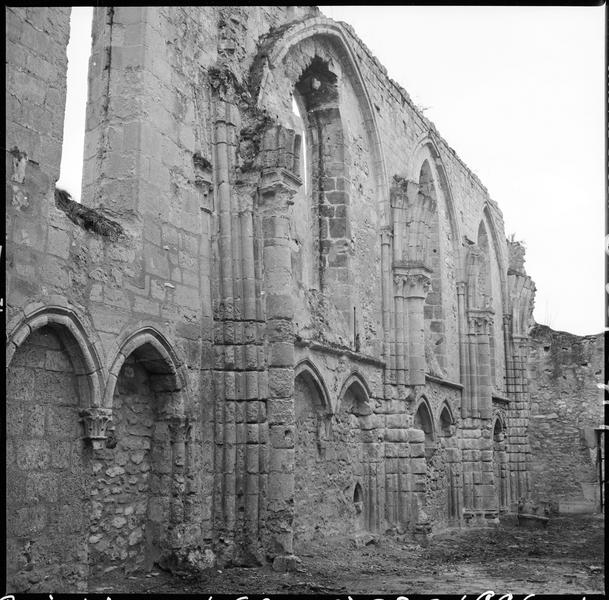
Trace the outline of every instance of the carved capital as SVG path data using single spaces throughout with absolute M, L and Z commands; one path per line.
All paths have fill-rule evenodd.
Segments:
M 488 334 L 490 333 L 490 329 L 493 323 L 493 313 L 489 310 L 484 310 L 470 309 L 467 314 L 468 324 L 470 333 L 478 335 Z
M 84 438 L 90 441 L 93 449 L 101 449 L 105 447 L 107 438 L 107 428 L 112 419 L 112 410 L 107 408 L 95 407 L 91 407 L 80 411 L 80 416 L 84 426 L 85 433 Z
M 405 293 L 406 297 L 412 298 L 416 297 L 425 298 L 431 286 L 431 280 L 429 276 L 426 272 L 421 270 L 419 271 L 412 272 L 407 273 L 405 283 Z
M 259 190 L 259 198 L 258 203 L 261 205 L 277 205 L 286 207 L 293 204 L 292 198 L 302 184 L 301 180 L 291 172 L 283 168 L 265 168 L 262 172 L 258 188 Z
M 394 288 L 394 296 L 402 298 L 404 297 L 404 291 L 406 280 L 405 274 L 395 274 L 395 272 L 393 276 Z
M 184 416 L 175 416 L 168 419 L 168 425 L 171 443 L 185 443 L 186 440 L 190 432 L 191 425 L 188 419 Z
M 457 294 L 461 296 L 465 296 L 467 290 L 467 286 L 466 282 L 460 281 L 456 283 Z
M 381 244 L 384 245 L 390 245 L 393 237 L 393 232 L 392 227 L 388 226 L 385 226 L 381 228 Z

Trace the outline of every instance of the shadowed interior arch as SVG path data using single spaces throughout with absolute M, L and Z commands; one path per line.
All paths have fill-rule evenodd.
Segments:
M 426 456 L 429 458 L 433 452 L 435 447 L 435 435 L 432 414 L 426 400 L 423 397 L 416 411 L 414 419 L 414 427 L 420 429 L 425 433 L 425 444 Z

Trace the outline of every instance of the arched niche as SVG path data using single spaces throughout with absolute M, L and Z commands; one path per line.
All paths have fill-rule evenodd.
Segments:
M 353 488 L 353 506 L 355 514 L 355 518 L 354 522 L 356 530 L 366 529 L 368 519 L 366 518 L 367 510 L 363 488 L 359 481 L 356 482 Z
M 177 399 L 174 403 L 175 414 L 184 414 L 185 406 L 188 397 L 187 380 L 185 369 L 173 348 L 164 335 L 153 327 L 146 326 L 133 333 L 123 336 L 118 342 L 119 349 L 110 368 L 108 382 L 104 396 L 104 406 L 111 407 L 115 390 L 117 378 L 127 357 L 134 353 L 134 360 L 142 365 L 150 374 L 157 390 L 161 392 L 174 393 Z
M 294 400 L 295 425 L 294 456 L 294 518 L 293 527 L 295 548 L 314 537 L 322 535 L 330 528 L 337 526 L 340 521 L 338 515 L 339 497 L 331 473 L 334 462 L 333 458 L 335 449 L 333 425 L 333 413 L 326 384 L 319 370 L 311 360 L 307 359 L 298 364 L 295 369 Z
M 93 569 L 98 577 L 109 567 L 119 568 L 126 574 L 151 568 L 180 545 L 180 538 L 175 536 L 177 529 L 184 521 L 184 480 L 187 476 L 190 436 L 189 422 L 185 415 L 187 391 L 186 376 L 173 348 L 160 331 L 148 326 L 121 337 L 120 346 L 111 367 L 105 402 L 113 411 L 112 447 L 103 456 L 106 477 L 96 482 L 96 498 L 111 498 L 119 488 L 123 513 L 130 516 L 126 519 L 117 519 L 114 505 L 104 503 L 95 516 L 94 526 L 99 532 L 92 547 Z
M 92 476 L 91 463 L 92 455 L 81 420 L 83 410 L 92 411 L 100 405 L 100 387 L 103 380 L 98 351 L 87 334 L 82 318 L 68 306 L 30 306 L 24 308 L 25 317 L 9 325 L 6 383 L 6 442 L 7 460 L 6 485 L 7 551 L 7 579 L 11 588 L 19 590 L 24 580 L 43 582 L 50 587 L 75 592 L 86 588 L 88 569 L 88 546 L 91 506 L 89 496 L 82 490 L 88 490 Z
M 435 449 L 435 431 L 432 412 L 426 397 L 422 397 L 419 402 L 414 414 L 414 427 L 423 431 L 425 436 L 425 444 L 426 456 L 429 460 Z
M 297 364 L 294 371 L 295 382 L 300 382 L 310 390 L 313 406 L 319 414 L 330 415 L 333 411 L 329 393 L 324 380 L 319 370 L 312 361 L 306 359 Z
M 23 309 L 26 315 L 11 325 L 7 336 L 6 365 L 8 370 L 15 352 L 28 338 L 30 334 L 43 327 L 48 327 L 60 339 L 65 350 L 69 356 L 77 379 L 81 408 L 100 407 L 105 377 L 101 359 L 103 354 L 97 341 L 91 339 L 89 332 L 91 329 L 85 327 L 83 318 L 73 308 L 66 306 L 34 306 L 28 305 Z
M 441 436 L 447 439 L 453 437 L 456 431 L 456 423 L 451 409 L 448 403 L 444 403 L 441 408 L 439 420 L 439 431 Z
M 510 498 L 509 486 L 510 478 L 508 456 L 508 448 L 507 429 L 504 415 L 500 412 L 495 414 L 492 431 L 493 447 L 493 469 L 495 485 L 495 492 L 497 500 L 497 508 L 502 512 L 509 510 Z
M 339 404 L 346 410 L 359 417 L 366 417 L 372 414 L 373 410 L 372 404 L 370 400 L 371 393 L 368 385 L 365 379 L 357 372 L 353 372 L 347 378 L 343 384 L 339 396 Z

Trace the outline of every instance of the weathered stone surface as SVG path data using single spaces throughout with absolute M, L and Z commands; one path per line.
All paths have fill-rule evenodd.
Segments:
M 596 385 L 602 381 L 604 365 L 604 344 L 602 335 L 579 337 L 563 332 L 557 332 L 539 324 L 531 331 L 531 353 L 528 367 L 531 395 L 530 417 L 527 430 L 532 452 L 531 475 L 532 491 L 539 500 L 562 504 L 566 508 L 570 502 L 586 502 L 588 510 L 597 511 L 599 504 L 598 469 L 598 429 L 602 426 L 603 416 L 602 401 L 604 392 Z
M 301 559 L 294 555 L 283 555 L 281 556 L 277 556 L 273 561 L 272 567 L 274 571 L 283 572 L 292 572 L 300 570 L 302 563 Z
M 315 7 L 98 7 L 90 63 L 82 205 L 56 190 L 64 119 L 69 9 L 58 7 L 7 7 L 7 299 L 7 547 L 10 588 L 24 592 L 36 585 L 78 593 L 107 569 L 140 570 L 164 562 L 185 573 L 207 569 L 216 563 L 257 564 L 271 558 L 279 571 L 298 570 L 297 545 L 320 535 L 354 535 L 362 541 L 389 527 L 426 539 L 432 527 L 492 521 L 530 492 L 571 508 L 596 502 L 596 432 L 602 404 L 592 402 L 600 374 L 601 341 L 538 330 L 528 339 L 535 286 L 524 270 L 523 245 L 506 241 L 501 212 L 479 181 L 348 27 L 324 18 Z M 92 436 L 84 415 L 107 410 L 104 436 Z

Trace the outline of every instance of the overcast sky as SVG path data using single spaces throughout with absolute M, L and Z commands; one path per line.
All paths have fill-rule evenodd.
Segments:
M 503 7 L 321 6 L 322 12 L 333 19 L 348 22 L 387 70 L 408 93 L 470 169 L 477 174 L 504 213 L 506 235 L 514 233 L 527 247 L 526 269 L 537 284 L 535 321 L 580 335 L 599 333 L 604 325 L 604 30 L 605 7 Z M 79 199 L 83 144 L 84 108 L 86 93 L 80 83 L 72 105 L 69 79 L 61 184 Z M 79 65 L 86 73 L 92 8 L 74 8 L 72 35 L 78 35 L 79 50 L 68 54 L 70 69 Z M 67 172 L 78 174 L 70 182 Z

